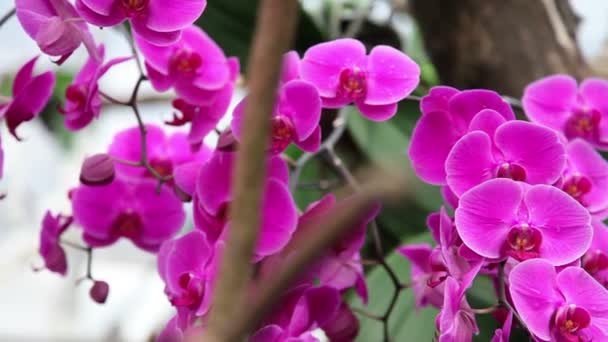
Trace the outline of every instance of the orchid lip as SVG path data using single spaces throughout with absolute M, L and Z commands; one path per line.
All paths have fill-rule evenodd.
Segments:
M 508 178 L 512 179 L 516 181 L 526 181 L 526 172 L 524 168 L 519 165 L 515 163 L 503 162 L 498 168 L 496 172 L 496 178 Z
M 270 150 L 272 154 L 277 154 L 285 150 L 290 143 L 294 140 L 296 134 L 294 125 L 291 120 L 286 116 L 282 115 L 278 115 L 271 118 L 271 145 Z
M 342 70 L 339 76 L 339 93 L 346 97 L 354 100 L 359 99 L 365 97 L 367 90 L 367 80 L 365 72 L 359 68 L 355 67 L 353 68 L 347 68 Z
M 577 336 L 579 331 L 588 327 L 591 322 L 591 315 L 586 309 L 574 304 L 568 304 L 570 305 L 565 305 L 557 309 L 554 320 L 554 330 L 559 334 L 569 340 L 572 337 Z
M 565 125 L 565 133 L 568 138 L 571 139 L 578 137 L 588 139 L 596 137 L 601 119 L 601 115 L 599 111 L 595 109 L 587 107 L 581 107 L 579 108 L 575 108 L 572 112 L 572 116 L 567 121 Z
M 539 230 L 524 223 L 512 227 L 508 233 L 504 248 L 506 250 L 506 254 L 520 261 L 529 259 L 539 257 L 539 251 L 542 241 L 542 235 Z

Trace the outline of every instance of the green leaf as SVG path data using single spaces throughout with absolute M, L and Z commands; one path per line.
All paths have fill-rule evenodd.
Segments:
M 409 288 L 401 291 L 394 310 L 389 317 L 389 334 L 392 341 L 431 341 L 436 331 L 435 318 L 439 311 L 434 308 L 429 307 L 416 311 L 413 290 Z M 393 283 L 381 266 L 375 266 L 367 275 L 366 279 L 369 292 L 369 303 L 366 308 L 355 295 L 348 298 L 350 305 L 376 315 L 381 315 L 385 312 L 394 291 Z M 489 276 L 480 275 L 475 280 L 474 284 L 467 292 L 467 299 L 472 308 L 482 308 L 489 307 L 497 303 L 496 293 Z M 383 337 L 382 323 L 358 314 L 360 321 L 360 333 L 356 341 L 381 341 Z M 396 273 L 402 283 L 411 283 L 411 265 L 404 257 L 395 251 L 387 255 L 387 262 Z M 489 341 L 499 325 L 492 315 L 475 315 L 481 333 L 474 337 L 474 341 Z M 434 244 L 430 233 L 426 232 L 406 240 L 403 244 L 426 243 Z
M 412 289 L 405 289 L 400 292 L 395 308 L 389 317 L 389 335 L 392 341 L 431 341 L 435 332 L 435 317 L 438 311 L 433 308 L 427 308 L 417 311 L 415 307 L 415 303 Z M 395 287 L 382 267 L 377 266 L 368 273 L 367 282 L 369 293 L 369 303 L 366 308 L 356 296 L 352 296 L 349 301 L 352 306 L 380 316 L 385 312 Z M 360 321 L 360 333 L 356 340 L 361 342 L 368 341 L 383 341 L 382 325 L 379 321 L 359 315 Z M 406 283 L 410 282 L 410 263 L 402 256 L 394 251 L 387 257 L 387 262 L 397 274 L 401 282 Z M 433 241 L 428 232 L 407 240 L 407 243 L 420 243 Z
M 259 0 L 209 0 L 205 11 L 196 24 L 202 28 L 222 47 L 228 56 L 237 56 L 241 62 L 242 71 L 246 70 L 246 62 L 247 64 L 256 19 Z M 309 15 L 300 9 L 300 16 L 294 48 L 301 53 L 309 47 L 324 40 L 324 35 L 316 25 Z
M 420 115 L 417 102 L 403 101 L 400 105 L 399 112 L 389 121 L 380 123 L 371 121 L 362 116 L 355 108 L 348 114 L 348 129 L 354 141 L 369 161 L 384 167 L 390 167 L 400 170 L 409 175 L 409 182 L 411 197 L 395 206 L 385 208 L 377 220 L 389 247 L 393 247 L 397 243 L 414 234 L 426 230 L 425 224 L 427 213 L 439 210 L 442 200 L 438 187 L 431 186 L 420 181 L 414 174 L 406 152 L 409 144 L 409 137 L 416 121 Z

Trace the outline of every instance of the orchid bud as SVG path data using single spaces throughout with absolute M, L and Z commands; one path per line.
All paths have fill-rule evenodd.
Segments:
M 85 159 L 81 168 L 80 179 L 81 183 L 91 186 L 97 186 L 110 184 L 113 180 L 115 175 L 115 169 L 113 159 L 107 154 L 97 154 Z
M 105 303 L 109 293 L 109 286 L 107 282 L 103 281 L 95 280 L 89 292 L 90 297 L 96 302 L 100 304 L 104 304 Z

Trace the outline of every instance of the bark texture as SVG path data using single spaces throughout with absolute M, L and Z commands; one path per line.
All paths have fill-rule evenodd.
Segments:
M 410 0 L 411 9 L 419 24 L 429 54 L 438 71 L 443 83 L 460 88 L 486 88 L 495 90 L 504 94 L 519 97 L 528 83 L 543 76 L 556 73 L 566 73 L 580 79 L 591 73 L 578 48 L 575 35 L 578 19 L 567 0 Z

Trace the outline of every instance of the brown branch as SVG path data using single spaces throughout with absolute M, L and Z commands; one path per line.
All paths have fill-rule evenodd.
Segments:
M 358 222 L 368 213 L 371 207 L 380 201 L 394 201 L 401 198 L 405 194 L 406 180 L 402 177 L 396 177 L 379 172 L 370 177 L 373 181 L 361 187 L 359 191 L 325 214 L 313 219 L 300 228 L 302 232 L 309 232 L 292 242 L 290 249 L 295 252 L 289 255 L 282 266 L 270 274 L 267 278 L 261 279 L 252 292 L 256 295 L 248 301 L 243 301 L 248 305 L 238 305 L 239 314 L 231 323 L 232 334 L 230 339 L 218 341 L 237 341 L 237 336 L 239 337 L 255 328 L 280 299 L 282 294 L 302 272 L 321 256 L 329 248 L 337 242 L 352 229 L 356 227 Z
M 263 0 L 260 5 L 256 27 L 248 76 L 250 92 L 244 118 L 244 131 L 239 149 L 233 177 L 233 198 L 230 209 L 231 225 L 228 241 L 223 257 L 213 305 L 210 312 L 208 334 L 221 341 L 241 341 L 243 332 L 234 329 L 235 320 L 241 313 L 247 286 L 251 278 L 252 270 L 251 260 L 256 242 L 261 218 L 261 202 L 266 170 L 265 157 L 269 134 L 269 119 L 275 100 L 283 54 L 291 47 L 295 34 L 299 5 L 298 0 Z

